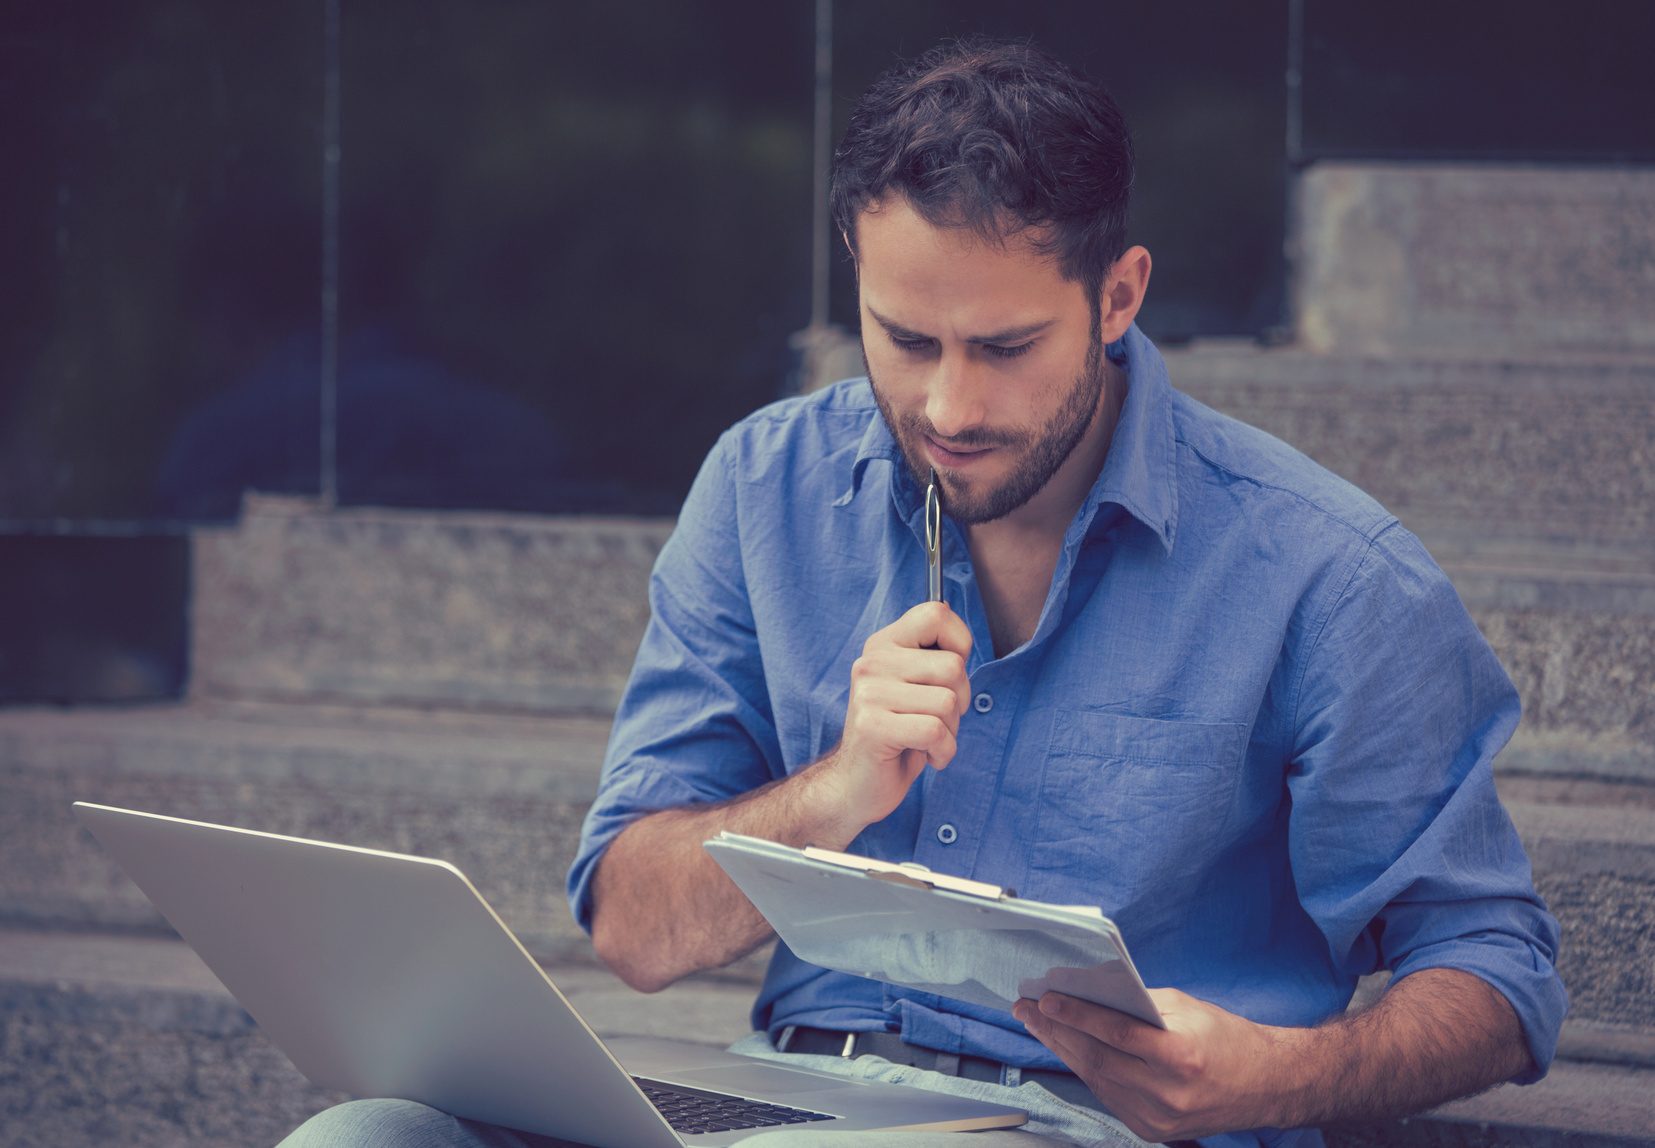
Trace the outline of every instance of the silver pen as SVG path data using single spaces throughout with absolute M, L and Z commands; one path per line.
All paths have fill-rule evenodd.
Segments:
M 928 568 L 928 601 L 943 602 L 942 563 L 942 514 L 937 473 L 932 467 L 926 492 L 925 511 L 925 534 Z

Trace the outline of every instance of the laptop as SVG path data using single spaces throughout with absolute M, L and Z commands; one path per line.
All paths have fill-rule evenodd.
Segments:
M 597 1036 L 457 867 L 443 861 L 259 832 L 76 801 L 73 811 L 303 1075 L 320 1087 L 357 1096 L 414 1099 L 454 1115 L 605 1148 L 646 1148 L 729 1144 L 766 1128 L 794 1126 L 839 1130 L 969 1130 L 1017 1126 L 1027 1118 L 1021 1110 L 910 1087 L 858 1081 L 679 1041 L 629 1037 L 606 1042 Z

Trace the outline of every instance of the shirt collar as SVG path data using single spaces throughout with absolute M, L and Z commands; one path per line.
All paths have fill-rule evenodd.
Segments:
M 1103 469 L 1070 528 L 1065 544 L 1084 536 L 1101 504 L 1115 503 L 1154 533 L 1168 552 L 1173 546 L 1178 515 L 1176 448 L 1171 387 L 1164 360 L 1152 342 L 1133 324 L 1121 339 L 1105 349 L 1111 360 L 1127 370 L 1127 392 Z
M 1110 360 L 1126 369 L 1127 392 L 1104 466 L 1066 535 L 1065 546 L 1075 544 L 1086 535 L 1101 505 L 1115 503 L 1153 532 L 1169 552 L 1174 542 L 1178 508 L 1170 382 L 1162 356 L 1134 323 L 1121 339 L 1105 348 Z M 876 460 L 891 462 L 892 492 L 900 511 L 912 511 L 920 495 L 883 416 L 876 410 L 863 434 L 853 464 L 850 485 L 833 503 L 834 507 L 848 505 L 860 490 L 868 464 Z
M 873 415 L 861 438 L 853 464 L 850 485 L 832 504 L 837 507 L 849 504 L 858 492 L 868 463 L 875 460 L 892 462 L 893 481 L 899 485 L 906 485 L 908 472 L 899 447 L 882 414 L 876 407 Z

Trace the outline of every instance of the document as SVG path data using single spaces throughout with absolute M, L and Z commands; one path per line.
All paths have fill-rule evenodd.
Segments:
M 725 832 L 703 845 L 799 958 L 826 968 L 1008 1012 L 1017 999 L 1057 991 L 1105 1005 L 1164 1028 L 1116 926 L 1095 907 L 1050 904 L 1022 899 L 996 885 L 935 873 L 925 868 L 811 848 L 801 850 L 758 838 Z

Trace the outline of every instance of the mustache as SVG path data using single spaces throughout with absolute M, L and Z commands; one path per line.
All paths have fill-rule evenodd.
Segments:
M 997 432 L 984 428 L 970 429 L 950 437 L 939 434 L 930 420 L 919 414 L 911 414 L 901 419 L 902 429 L 911 437 L 926 437 L 947 449 L 957 449 L 965 451 L 999 447 L 1016 447 L 1025 444 L 1026 436 Z

